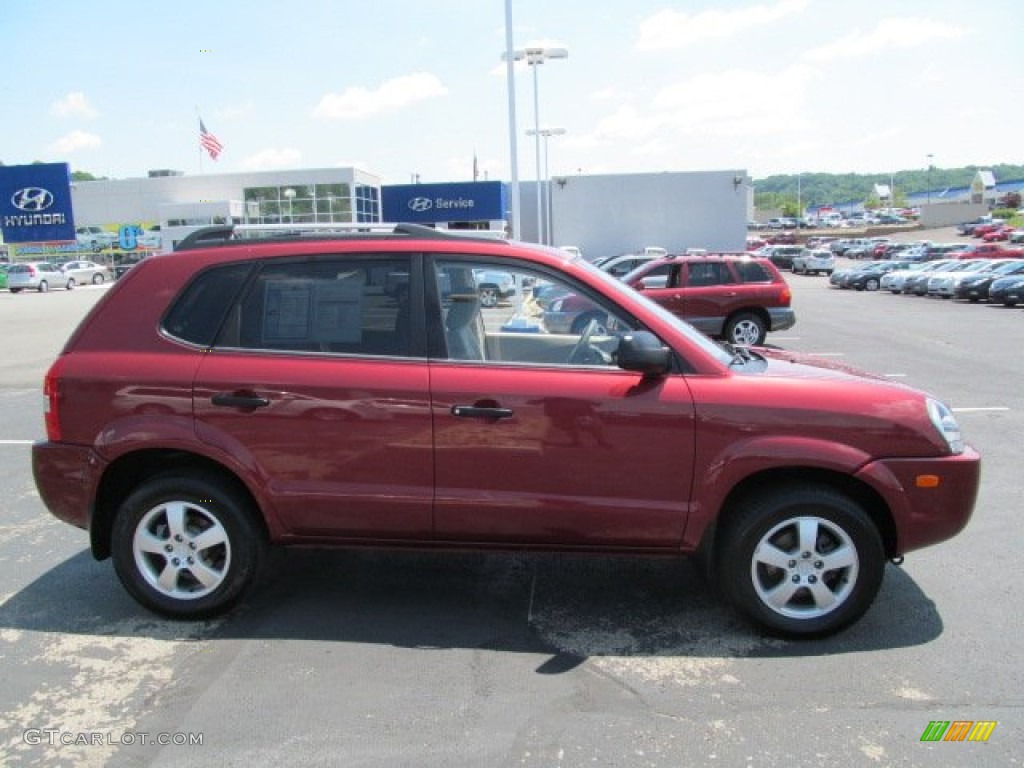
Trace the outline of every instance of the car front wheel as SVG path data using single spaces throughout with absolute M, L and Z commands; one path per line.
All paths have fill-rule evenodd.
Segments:
M 866 280 L 864 287 L 868 291 L 876 291 L 880 288 L 880 283 L 878 279 L 874 278 L 870 278 Z
M 100 273 L 95 273 L 92 278 L 92 284 L 97 285 L 103 284 L 105 280 L 104 276 Z
M 47 281 L 44 280 L 39 283 L 38 288 L 38 292 L 43 293 L 47 292 L 49 288 Z
M 144 606 L 162 615 L 182 619 L 202 619 L 225 612 L 238 602 L 255 579 L 264 556 L 265 544 L 250 512 L 251 503 L 240 493 L 218 478 L 184 473 L 169 473 L 150 479 L 125 499 L 115 520 L 112 535 L 112 554 L 117 575 L 129 593 Z
M 879 533 L 863 509 L 848 497 L 824 486 L 788 486 L 744 498 L 724 526 L 716 566 L 726 596 L 745 617 L 773 632 L 790 637 L 824 636 L 839 630 L 860 618 L 872 603 L 880 587 L 886 558 Z
M 750 346 L 755 346 L 763 344 L 766 338 L 767 330 L 765 322 L 758 315 L 748 312 L 744 312 L 736 315 L 727 322 L 725 330 L 725 338 L 729 343 Z
M 66 283 L 66 290 L 71 290 L 75 287 L 76 283 L 74 278 L 69 278 Z

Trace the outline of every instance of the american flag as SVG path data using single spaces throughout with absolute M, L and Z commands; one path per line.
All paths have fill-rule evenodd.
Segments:
M 208 132 L 201 118 L 199 119 L 200 130 L 199 144 L 206 150 L 210 156 L 212 160 L 216 161 L 223 149 L 223 145 L 212 133 Z

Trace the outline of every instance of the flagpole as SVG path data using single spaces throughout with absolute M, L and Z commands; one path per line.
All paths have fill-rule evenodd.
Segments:
M 203 172 L 203 148 L 201 142 L 197 142 L 198 157 L 199 165 L 199 172 L 201 176 Z M 202 123 L 200 115 L 197 104 L 195 107 L 197 121 L 201 124 Z

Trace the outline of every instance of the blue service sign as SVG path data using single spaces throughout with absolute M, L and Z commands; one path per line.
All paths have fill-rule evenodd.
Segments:
M 67 163 L 52 163 L 15 166 L 0 166 L 0 228 L 6 243 L 16 243 L 75 240 L 75 229 L 72 211 L 69 167 Z
M 444 184 L 416 184 L 384 186 L 381 191 L 382 213 L 384 221 L 419 223 L 430 223 L 460 221 L 503 221 L 507 219 L 506 185 L 499 181 L 485 181 Z

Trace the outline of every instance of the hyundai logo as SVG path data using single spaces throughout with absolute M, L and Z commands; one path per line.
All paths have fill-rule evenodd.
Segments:
M 25 212 L 40 212 L 46 210 L 54 204 L 54 197 L 52 193 L 46 189 L 35 187 L 28 187 L 15 191 L 11 198 L 11 202 L 14 207 Z
M 421 212 L 429 211 L 433 206 L 431 199 L 424 197 L 417 197 L 412 199 L 408 202 L 408 206 L 412 211 Z

